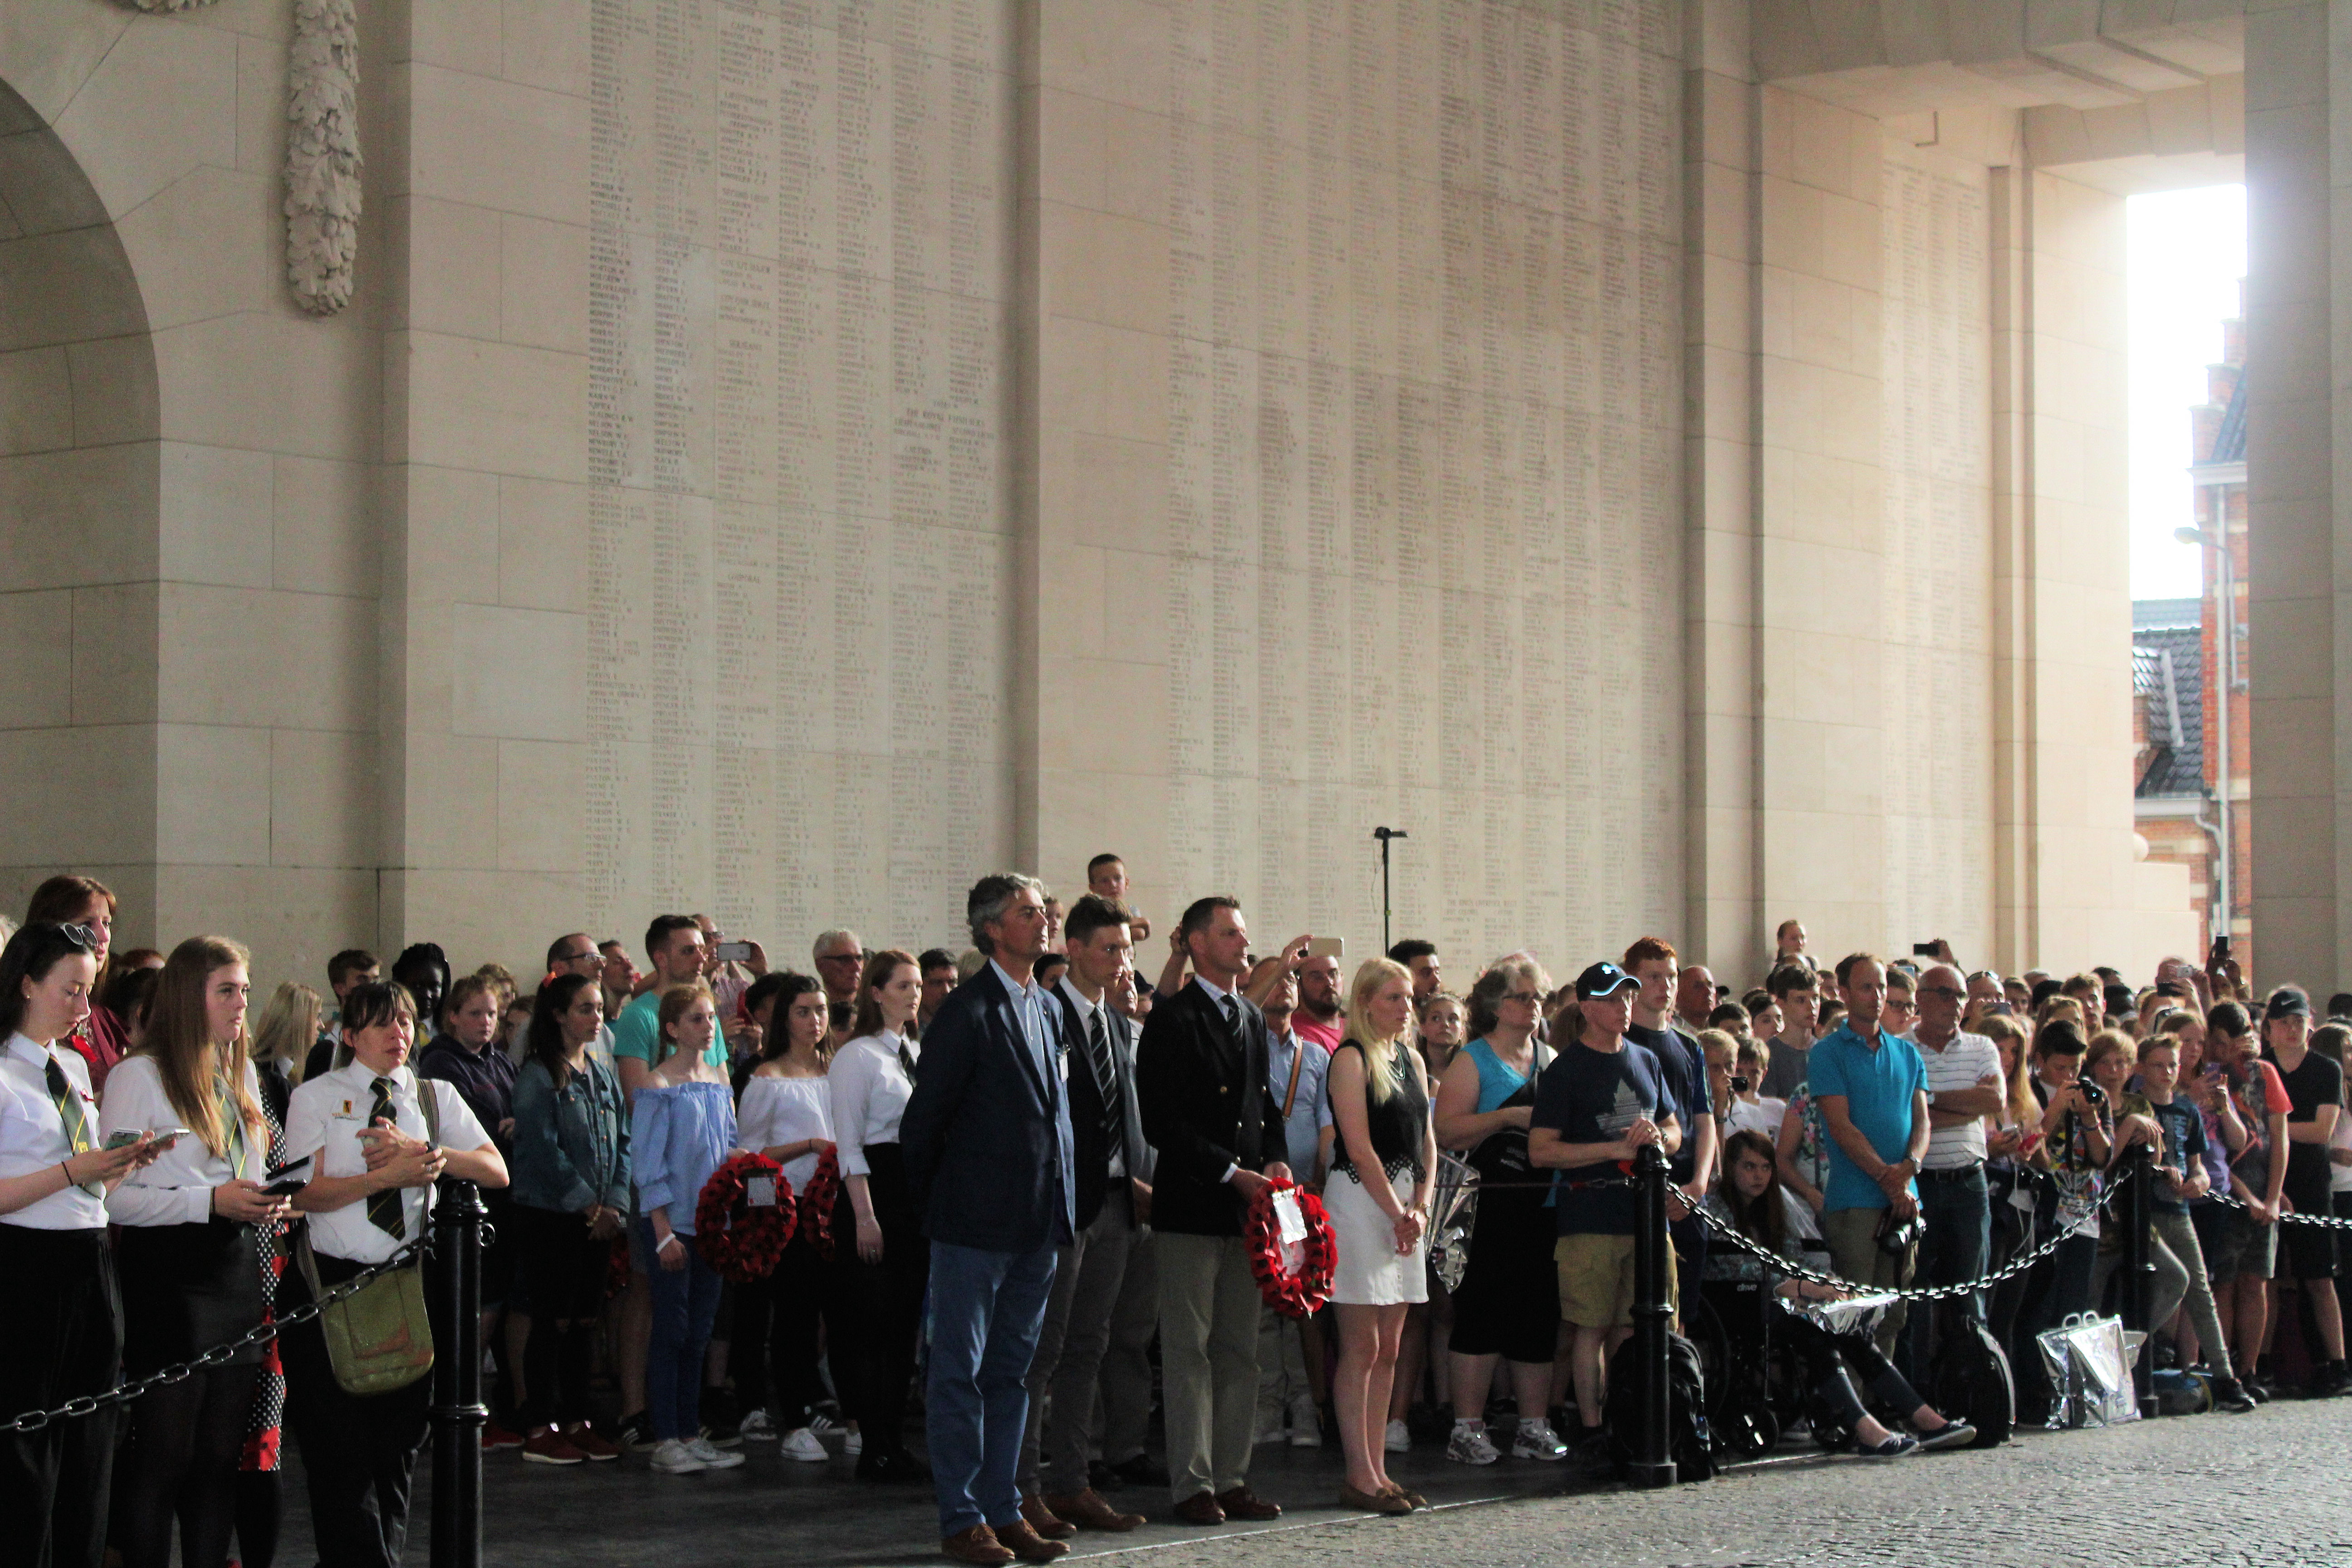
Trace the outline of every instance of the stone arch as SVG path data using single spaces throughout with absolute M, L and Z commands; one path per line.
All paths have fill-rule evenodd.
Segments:
M 64 866 L 104 878 L 119 891 L 129 932 L 152 930 L 154 900 L 160 430 L 157 366 L 142 292 L 115 226 L 88 176 L 49 125 L 8 83 L 0 80 L 0 908 L 16 911 L 33 882 Z

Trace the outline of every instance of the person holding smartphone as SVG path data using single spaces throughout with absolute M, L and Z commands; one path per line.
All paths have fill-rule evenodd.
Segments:
M 124 1372 L 135 1378 L 236 1340 L 261 1322 L 267 1310 L 259 1263 L 258 1227 L 279 1226 L 290 1212 L 286 1200 L 264 1191 L 269 1143 L 257 1070 L 244 1045 L 249 986 L 247 950 L 224 937 L 199 936 L 180 942 L 163 970 L 142 1046 L 110 1073 L 101 1125 L 106 1135 L 187 1128 L 154 1163 L 130 1176 L 108 1196 L 109 1217 L 121 1227 L 118 1254 L 125 1325 Z M 185 1561 L 193 1564 L 225 1561 L 235 1521 L 237 1469 L 264 1354 L 256 1345 L 146 1394 L 131 1408 L 131 1438 L 123 1469 L 116 1542 L 127 1568 L 169 1568 L 175 1519 Z
M 441 1175 L 501 1188 L 509 1180 L 504 1159 L 453 1084 L 418 1078 L 408 1067 L 418 1018 L 417 1003 L 399 983 L 373 982 L 354 986 L 344 1000 L 341 1026 L 352 1060 L 298 1087 L 289 1103 L 288 1159 L 310 1162 L 293 1207 L 308 1216 L 309 1238 L 320 1287 L 331 1288 L 397 1256 L 425 1235 Z M 414 1462 L 425 1436 L 430 1378 L 375 1395 L 352 1395 L 336 1380 L 320 1325 L 314 1319 L 291 1330 L 281 1342 L 289 1384 L 289 1417 L 303 1458 L 313 1528 L 321 1561 L 340 1568 L 397 1568 L 404 1545 Z M 436 1342 L 457 1354 L 473 1343 L 472 1326 L 436 1321 Z M 424 1263 L 425 1300 L 438 1303 L 443 1260 L 429 1255 Z M 308 1302 L 307 1283 L 299 1273 L 285 1281 L 290 1306 Z
M 0 955 L 0 1316 L 12 1326 L 10 1353 L 0 1359 L 0 1421 L 108 1391 L 120 1380 L 121 1312 L 107 1227 L 109 1189 L 157 1159 L 167 1140 L 133 1138 L 102 1149 L 87 1061 L 67 1041 L 89 1014 L 100 943 L 83 927 L 33 921 L 15 932 Z M 116 1414 L 111 1406 L 28 1432 L 0 1435 L 0 1514 L 14 1559 L 43 1568 L 99 1568 L 105 1549 Z

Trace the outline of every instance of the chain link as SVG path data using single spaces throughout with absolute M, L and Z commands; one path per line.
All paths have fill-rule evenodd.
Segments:
M 2092 1212 L 2061 1229 L 2032 1251 L 2019 1255 L 1994 1271 L 1971 1280 L 1923 1288 L 1903 1288 L 1859 1283 L 1793 1262 L 1732 1227 L 1727 1221 L 1703 1205 L 1695 1211 L 1707 1228 L 1737 1248 L 1751 1254 L 1789 1278 L 1860 1293 L 1885 1294 L 1906 1300 L 1938 1301 L 1969 1295 L 2018 1275 L 2048 1257 L 2097 1217 L 2099 1210 L 2112 1204 L 2125 1184 L 2120 1181 L 2108 1188 Z
M 324 1308 L 352 1296 L 378 1277 L 415 1260 L 432 1248 L 429 1231 L 380 1263 L 369 1267 L 315 1300 L 258 1324 L 236 1340 L 215 1346 L 187 1361 L 160 1369 L 100 1394 L 76 1396 L 54 1410 L 27 1412 L 0 1426 L 0 1433 L 25 1434 L 39 1431 L 54 1421 L 87 1416 L 106 1406 L 130 1404 L 154 1388 L 179 1384 L 196 1372 L 224 1365 L 243 1351 L 269 1342 L 291 1328 L 316 1319 Z
M 2352 1230 L 2352 1218 L 2305 1214 L 2295 1212 L 2276 1215 L 2276 1222 L 2283 1224 L 2301 1224 L 2336 1229 Z M 2249 1207 L 2244 1202 L 2226 1194 L 2210 1192 L 2207 1196 L 2218 1204 L 2243 1212 Z

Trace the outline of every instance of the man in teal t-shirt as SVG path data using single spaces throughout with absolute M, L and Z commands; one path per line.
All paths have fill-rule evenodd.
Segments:
M 662 994 L 672 987 L 699 982 L 707 955 L 701 929 L 690 915 L 667 914 L 656 917 L 648 927 L 646 942 L 655 978 L 647 989 L 627 1004 L 613 1025 L 613 1054 L 624 1091 L 632 1097 L 657 1063 L 661 1055 L 658 1016 Z M 730 1063 L 724 1029 L 715 1030 L 705 1058 L 723 1072 Z
M 1860 1285 L 1898 1287 L 1908 1283 L 1916 1256 L 1916 1242 L 1893 1254 L 1880 1245 L 1881 1226 L 1911 1221 L 1918 1215 L 1916 1178 L 1931 1132 L 1925 1066 L 1916 1046 L 1879 1026 L 1886 988 L 1885 968 L 1869 953 L 1854 953 L 1837 965 L 1836 979 L 1848 1008 L 1844 1024 L 1814 1044 L 1808 1054 L 1809 1087 L 1832 1141 L 1822 1226 L 1837 1274 Z M 1875 1336 L 1882 1352 L 1891 1352 L 1905 1317 L 1899 1301 L 1885 1313 Z

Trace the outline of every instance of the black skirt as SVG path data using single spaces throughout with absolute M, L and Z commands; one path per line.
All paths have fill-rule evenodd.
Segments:
M 205 1224 L 121 1226 L 117 1242 L 116 1260 L 124 1315 L 124 1365 L 127 1375 L 138 1376 L 238 1338 L 263 1321 L 265 1303 L 254 1226 L 216 1217 Z M 249 1346 L 229 1360 L 231 1365 L 257 1363 L 264 1353 L 259 1346 Z

